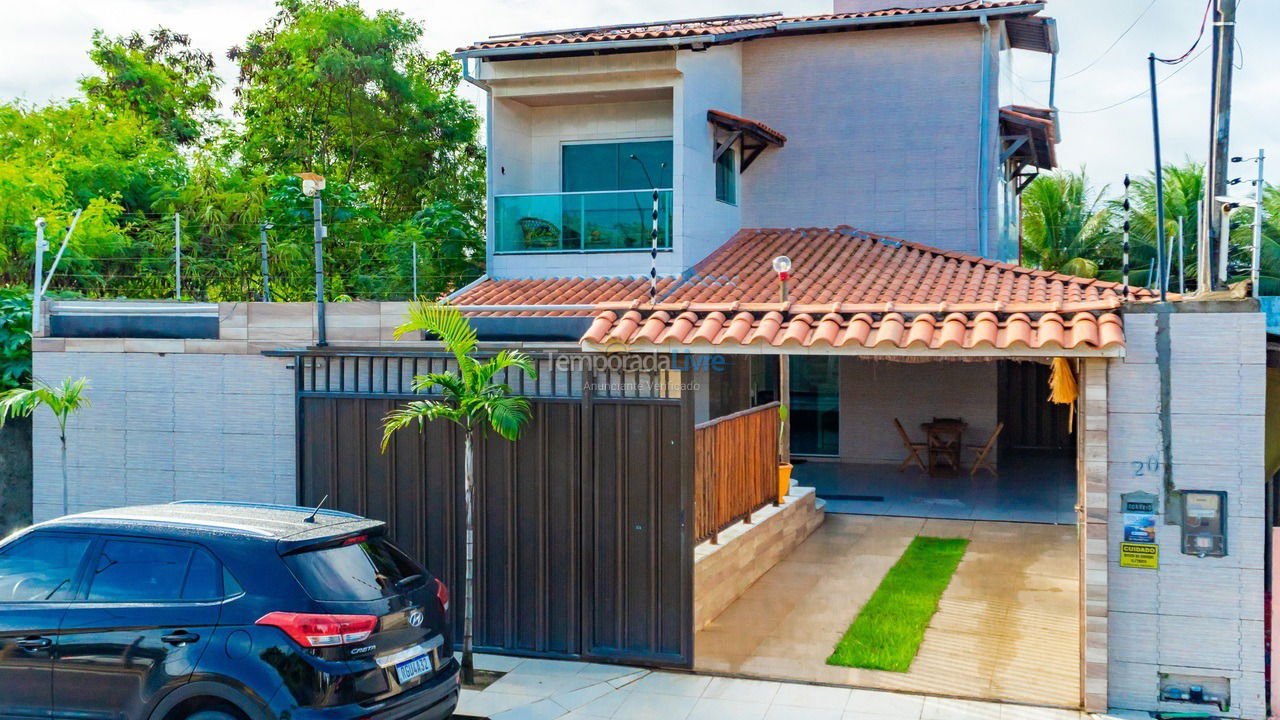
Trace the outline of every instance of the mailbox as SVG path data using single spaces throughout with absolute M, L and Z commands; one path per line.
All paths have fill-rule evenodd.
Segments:
M 1194 491 L 1188 490 L 1182 492 L 1182 510 L 1181 515 L 1182 537 L 1182 553 L 1202 557 L 1221 557 L 1227 555 L 1227 518 L 1226 503 L 1227 493 L 1219 491 Z

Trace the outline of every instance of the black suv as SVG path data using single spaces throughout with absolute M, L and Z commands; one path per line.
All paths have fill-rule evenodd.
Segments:
M 223 503 L 175 503 L 84 513 L 39 524 L 0 542 L 0 718 L 59 718 L 131 720 L 326 720 L 449 717 L 458 701 L 458 669 L 446 616 L 449 601 L 447 587 L 384 538 L 385 524 L 345 513 L 292 507 Z

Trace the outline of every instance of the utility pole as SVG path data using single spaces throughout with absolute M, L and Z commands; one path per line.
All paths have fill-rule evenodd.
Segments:
M 1264 149 L 1260 149 L 1256 159 L 1258 171 L 1257 178 L 1255 182 L 1255 203 L 1253 225 L 1253 240 L 1251 272 L 1251 285 L 1252 293 L 1255 298 L 1260 296 L 1259 288 L 1260 276 L 1260 256 L 1262 248 L 1262 233 L 1264 217 L 1263 201 L 1264 197 L 1264 169 L 1265 153 Z
M 45 228 L 47 223 L 43 217 L 37 217 L 35 221 L 36 232 L 34 278 L 32 301 L 32 325 L 33 335 L 39 335 L 43 329 L 42 307 L 44 252 L 50 248 L 45 236 Z
M 322 219 L 323 215 L 322 192 L 325 186 L 325 180 L 323 176 L 313 173 L 298 173 L 301 183 L 303 194 L 313 199 L 313 231 L 314 245 L 315 291 L 317 310 L 317 347 L 327 347 L 325 308 L 325 283 L 323 261 L 323 241 L 327 234 Z
M 1235 21 L 1237 0 L 1216 0 L 1213 12 L 1213 27 L 1211 105 L 1211 141 L 1207 164 L 1207 177 L 1200 223 L 1205 247 L 1198 252 L 1200 259 L 1198 292 L 1225 289 L 1225 277 L 1212 273 L 1213 257 L 1226 255 L 1222 250 L 1230 241 L 1221 232 L 1223 211 L 1215 198 L 1226 195 L 1228 150 L 1230 134 L 1230 113 L 1235 37 Z
M 791 464 L 791 404 L 789 355 L 781 351 L 778 356 L 779 392 L 780 406 L 783 410 L 782 430 L 779 440 L 779 462 L 783 465 Z M 777 274 L 780 282 L 780 302 L 783 314 L 788 313 L 786 308 L 789 303 L 788 283 L 793 262 L 786 256 L 778 256 L 772 262 L 772 267 Z
M 273 228 L 273 223 L 269 222 L 264 222 L 260 224 L 260 247 L 261 263 L 262 285 L 262 302 L 271 302 L 269 286 L 269 269 L 268 252 L 267 231 Z
M 1185 276 L 1185 261 L 1184 238 L 1184 216 L 1178 216 L 1178 237 L 1177 244 L 1178 262 L 1179 284 L 1179 293 L 1185 295 L 1186 291 Z
M 415 301 L 419 298 L 418 285 L 418 246 L 416 241 L 412 243 L 412 297 Z
M 1157 212 L 1156 227 L 1157 252 L 1152 267 L 1158 273 L 1156 286 L 1161 302 L 1166 301 L 1167 280 L 1164 276 L 1165 266 L 1164 258 L 1166 254 L 1166 233 L 1164 211 L 1163 169 L 1162 162 L 1159 118 L 1156 73 L 1155 69 L 1156 57 L 1152 52 L 1149 56 L 1149 69 L 1154 147 L 1156 207 Z
M 181 300 L 181 227 L 180 214 L 175 211 L 174 218 L 175 258 L 175 289 L 174 294 L 175 300 Z

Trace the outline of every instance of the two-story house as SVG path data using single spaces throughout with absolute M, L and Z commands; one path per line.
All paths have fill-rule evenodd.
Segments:
M 525 33 L 490 38 L 459 51 L 468 78 L 486 91 L 489 174 L 487 276 L 453 295 L 491 351 L 519 346 L 537 357 L 539 378 L 510 379 L 533 413 L 521 440 L 477 439 L 475 625 L 478 648 L 517 655 L 686 667 L 697 671 L 1101 711 L 1194 712 L 1245 720 L 1268 718 L 1267 608 L 1276 486 L 1264 473 L 1265 320 L 1254 302 L 1156 301 L 1152 291 L 1018 266 L 1017 195 L 1035 173 L 1055 165 L 1055 112 L 1002 101 L 1014 56 L 1056 52 L 1056 25 L 1033 0 L 936 5 L 926 0 L 840 0 L 813 16 L 749 15 Z M 70 420 L 66 449 L 51 413 L 33 418 L 34 519 L 121 505 L 207 499 L 333 507 L 386 520 L 393 539 L 451 585 L 455 608 L 465 608 L 462 439 L 447 421 L 381 441 L 387 412 L 414 398 L 413 377 L 449 368 L 454 359 L 426 338 L 395 337 L 407 304 L 396 302 L 244 302 L 202 303 L 95 301 L 50 302 L 33 344 L 34 375 L 46 380 L 89 376 L 93 406 Z M 915 536 L 970 540 L 905 673 L 827 663 L 827 658 Z M 779 467 L 788 436 L 797 485 L 779 505 Z M 577 694 L 576 678 L 555 677 L 543 684 Z
M 1186 452 L 1160 442 L 1177 424 L 1127 392 L 1169 374 L 1153 338 L 1168 323 L 1146 289 L 1019 267 L 1018 195 L 1038 172 L 1056 166 L 1057 111 L 1001 102 L 1010 63 L 1018 52 L 1057 54 L 1058 30 L 1039 0 L 976 1 L 945 5 L 927 0 L 837 0 L 829 13 L 798 17 L 758 14 L 529 32 L 491 37 L 458 51 L 468 79 L 486 92 L 489 197 L 487 275 L 451 298 L 474 316 L 483 338 L 579 346 L 581 350 L 715 356 L 718 364 L 686 364 L 699 422 L 782 398 L 789 406 L 788 430 L 798 483 L 816 486 L 828 513 L 958 519 L 978 543 L 985 528 L 1013 543 L 993 553 L 1023 554 L 1012 575 L 983 581 L 1012 589 L 1009 598 L 979 597 L 985 619 L 962 615 L 959 625 L 995 624 L 1038 642 L 1008 644 L 1004 632 L 929 642 L 909 677 L 826 668 L 827 644 L 804 655 L 794 637 L 821 633 L 795 610 L 791 637 L 731 609 L 699 629 L 693 665 L 714 671 L 1016 700 L 1083 708 L 1186 709 L 1179 687 L 1200 683 L 1234 716 L 1261 717 L 1260 614 L 1261 574 L 1248 573 L 1246 612 L 1209 610 L 1223 659 L 1199 660 L 1157 647 L 1130 647 L 1130 630 L 1173 621 L 1163 600 L 1135 601 L 1127 592 L 1159 594 L 1155 578 L 1176 570 L 1132 570 L 1117 554 L 1122 491 L 1162 491 L 1149 470 Z M 1050 361 L 1064 360 L 1081 392 L 1074 406 L 1047 403 Z M 1191 485 L 1218 485 L 1201 472 L 1180 470 Z M 1261 361 L 1254 342 L 1228 363 Z M 1207 316 L 1172 320 L 1184 332 Z M 1007 602 L 1029 611 L 990 616 Z M 944 480 L 947 464 L 963 470 Z

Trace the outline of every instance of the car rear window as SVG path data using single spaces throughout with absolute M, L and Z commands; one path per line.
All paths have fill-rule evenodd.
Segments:
M 312 598 L 325 601 L 356 601 L 373 600 L 398 594 L 397 584 L 409 578 L 422 575 L 426 572 L 416 563 L 392 544 L 382 539 L 366 539 L 362 541 L 288 555 L 284 560 Z

